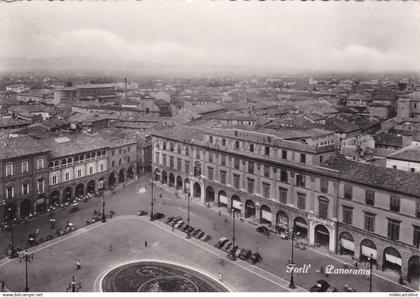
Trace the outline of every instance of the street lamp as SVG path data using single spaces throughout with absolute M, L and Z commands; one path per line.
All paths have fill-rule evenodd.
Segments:
M 108 220 L 106 220 L 105 211 L 105 192 L 106 191 L 102 190 L 102 221 L 101 219 L 102 223 L 104 223 Z
M 154 201 L 154 183 L 152 178 L 151 180 L 151 210 L 150 221 L 153 221 L 153 217 L 154 217 L 153 213 Z
M 10 258 L 15 258 L 17 255 L 14 245 L 14 224 L 16 220 L 16 213 L 13 211 L 12 213 L 12 208 L 10 207 L 9 206 L 8 211 L 7 220 L 10 227 L 11 235 L 11 251 Z
M 235 245 L 235 241 L 236 239 L 235 234 L 236 236 L 235 231 L 235 221 L 237 213 L 237 212 L 234 207 L 231 208 L 232 218 L 233 218 L 232 221 L 232 241 L 234 247 Z M 240 206 L 243 204 L 238 205 Z
M 19 262 L 20 264 L 23 259 L 25 262 L 25 283 L 26 285 L 24 290 L 25 292 L 29 292 L 28 281 L 28 262 L 32 262 L 31 261 L 33 258 L 33 253 L 28 253 L 27 248 L 22 255 L 21 253 L 19 256 Z
M 369 283 L 369 292 L 372 292 L 372 265 L 373 259 L 373 255 L 372 253 L 370 257 L 368 257 L 368 258 L 370 265 Z
M 187 227 L 188 225 L 187 234 L 187 238 L 189 239 L 191 238 L 190 231 L 190 198 L 191 194 L 189 190 L 187 193 Z
M 291 264 L 294 264 L 294 244 L 295 236 L 296 238 L 299 234 L 299 232 L 297 232 L 293 229 L 290 229 L 289 232 L 290 235 L 291 233 L 291 244 L 292 242 L 291 251 L 292 251 L 291 256 Z M 291 272 L 291 277 L 289 285 L 289 288 L 294 289 L 296 288 L 294 281 L 294 269 L 292 269 Z
M 73 274 L 72 279 L 71 283 L 70 281 L 68 287 L 66 288 L 66 292 L 79 292 L 79 291 L 81 288 L 82 287 L 81 282 L 76 282 Z

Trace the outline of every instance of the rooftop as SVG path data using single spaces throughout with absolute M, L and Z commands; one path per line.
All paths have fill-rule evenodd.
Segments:
M 420 197 L 420 187 L 418 187 L 419 180 L 419 176 L 409 172 L 382 167 L 370 164 L 366 164 L 348 160 L 342 156 L 338 155 L 331 158 L 322 164 L 323 167 L 340 171 L 338 172 L 339 176 L 344 180 L 353 181 L 370 186 L 385 189 L 394 192 L 394 191 L 415 196 Z
M 40 141 L 35 140 L 28 136 L 10 137 L 5 136 L 0 139 L 0 158 L 1 160 L 16 158 L 31 155 L 44 153 L 49 151 L 49 148 L 45 147 Z

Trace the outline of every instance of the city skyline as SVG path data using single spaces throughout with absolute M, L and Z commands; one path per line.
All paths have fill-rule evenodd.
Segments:
M 418 9 L 415 3 L 319 3 L 308 3 L 284 2 L 280 3 L 236 2 L 164 2 L 92 3 L 2 3 L 0 38 L 5 46 L 0 49 L 0 56 L 3 60 L 0 70 L 9 70 L 7 58 L 46 59 L 72 56 L 84 59 L 99 59 L 140 63 L 175 64 L 186 65 L 193 68 L 202 65 L 220 65 L 226 67 L 254 67 L 285 70 L 332 71 L 350 72 L 355 71 L 416 71 L 420 69 L 420 53 L 416 50 L 420 44 Z

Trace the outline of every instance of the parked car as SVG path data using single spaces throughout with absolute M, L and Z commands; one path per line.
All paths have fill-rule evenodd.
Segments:
M 230 241 L 228 241 L 222 248 L 223 251 L 226 251 L 234 244 Z
M 176 223 L 174 226 L 175 228 L 180 229 L 182 226 L 183 228 L 184 222 L 182 220 L 177 222 Z
M 168 218 L 167 219 L 165 223 L 168 224 L 175 218 L 172 216 Z
M 204 242 L 208 241 L 209 239 L 210 241 L 211 236 L 208 234 L 204 233 L 203 236 L 202 235 L 199 239 Z
M 241 253 L 239 254 L 239 258 L 243 260 L 246 260 L 251 257 L 252 253 L 252 251 L 248 249 L 243 249 Z
M 260 254 L 258 253 L 254 253 L 248 260 L 249 263 L 254 264 L 258 263 L 258 262 L 262 261 L 262 258 Z
M 257 228 L 256 226 L 256 231 L 265 235 L 269 235 L 269 231 L 267 227 L 263 226 L 258 226 Z
M 310 288 L 310 292 L 326 292 L 330 286 L 328 282 L 324 280 L 320 279 L 322 280 L 319 280 Z
M 229 254 L 229 253 L 233 253 L 234 254 L 238 248 L 238 247 L 237 245 L 233 245 L 233 244 L 225 251 Z
M 28 239 L 28 244 L 30 245 L 34 245 L 36 244 L 36 240 L 40 230 L 38 229 L 40 228 L 36 228 L 29 234 Z
M 229 241 L 228 238 L 224 237 L 221 237 L 215 245 L 215 247 L 220 249 L 221 248 L 222 248 L 225 243 Z
M 73 202 L 75 203 L 71 204 L 71 208 L 70 208 L 69 212 L 75 212 L 79 210 L 79 206 L 77 202 Z
M 198 232 L 193 236 L 198 239 L 199 239 L 205 235 L 205 232 L 204 231 L 200 231 Z
M 238 248 L 235 252 L 235 256 L 236 258 L 239 257 L 240 253 L 245 249 L 241 248 Z
M 237 259 L 237 257 L 235 253 L 229 253 L 228 252 L 227 257 L 229 260 L 233 260 L 233 261 Z
M 64 230 L 60 228 L 61 229 L 57 229 L 56 233 L 58 236 L 62 236 L 68 233 Z
M 154 220 L 158 220 L 163 218 L 166 216 L 162 213 L 158 212 L 153 214 L 153 218 Z
M 191 236 L 195 237 L 197 235 L 203 230 L 199 229 L 195 229 L 192 233 L 191 231 Z
M 190 226 L 187 224 L 186 224 L 181 228 L 180 229 L 181 231 L 186 232 L 187 232 L 187 231 Z
M 148 212 L 144 210 L 138 210 L 137 214 L 138 216 L 142 216 L 147 215 Z

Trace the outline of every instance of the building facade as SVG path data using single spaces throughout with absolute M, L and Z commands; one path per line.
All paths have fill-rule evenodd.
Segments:
M 34 214 L 38 211 L 41 211 L 45 203 L 48 185 L 48 177 L 47 164 L 49 149 L 44 147 L 39 143 L 33 140 L 29 137 L 18 137 L 16 138 L 10 138 L 2 139 L 3 144 L 0 148 L 0 221 L 3 221 L 12 215 L 24 218 Z
M 152 133 L 153 167 L 154 179 L 182 191 L 191 193 L 192 199 L 199 199 L 203 203 L 208 203 L 240 212 L 241 216 L 258 224 L 265 224 L 274 232 L 285 232 L 292 228 L 300 232 L 300 237 L 311 245 L 333 253 L 348 254 L 356 259 L 364 260 L 369 252 L 378 264 L 378 269 L 389 269 L 400 272 L 406 280 L 419 273 L 419 221 L 420 211 L 419 205 L 420 191 L 407 192 L 407 187 L 391 187 L 381 184 L 377 185 L 369 179 L 377 178 L 374 171 L 369 173 L 373 176 L 361 176 L 358 165 L 371 166 L 335 157 L 335 146 L 315 147 L 298 142 L 286 141 L 272 135 L 236 130 L 208 129 L 204 132 L 197 129 L 179 127 L 172 130 Z M 401 178 L 386 171 L 386 182 L 392 184 Z M 394 197 L 399 197 L 399 211 L 390 210 L 390 206 L 396 204 Z M 415 178 L 406 176 L 406 182 L 415 184 Z M 347 171 L 353 172 L 354 178 L 348 179 Z M 341 169 L 341 163 L 351 168 Z M 376 227 L 372 228 L 372 216 Z M 393 194 L 398 189 L 398 194 Z M 350 162 L 351 166 L 344 162 Z

